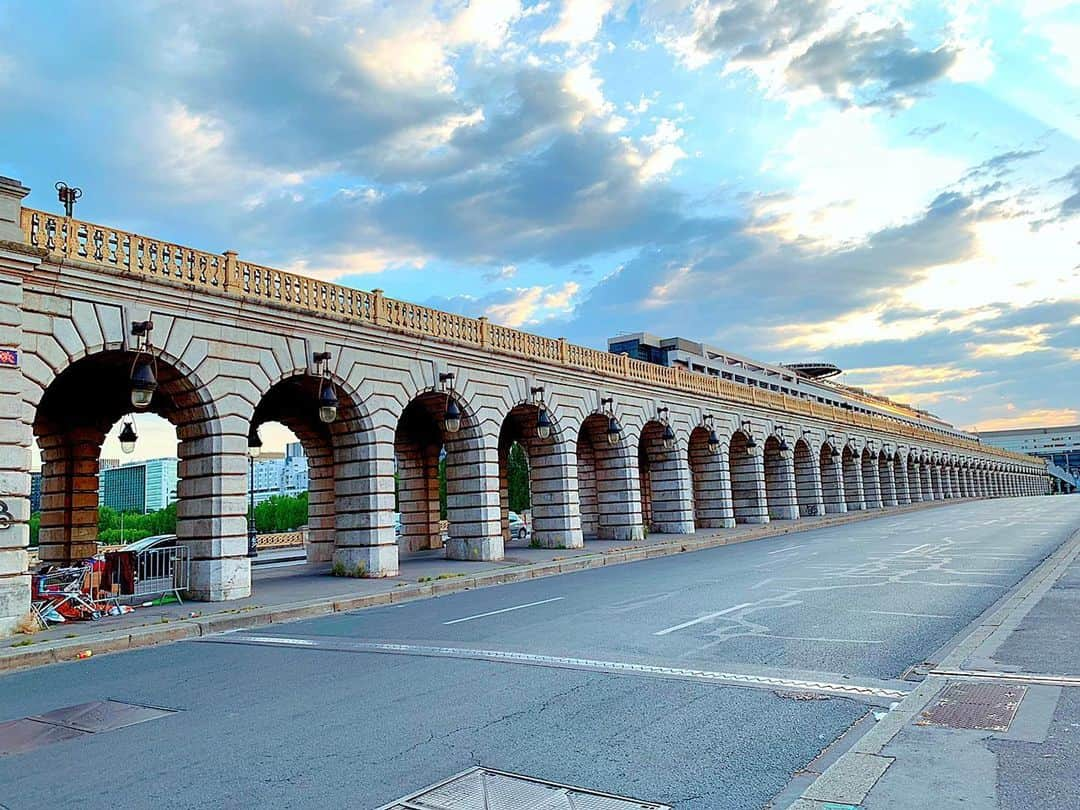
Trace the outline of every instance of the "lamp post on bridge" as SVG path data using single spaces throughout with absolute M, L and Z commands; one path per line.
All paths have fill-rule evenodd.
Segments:
M 257 529 L 255 523 L 254 485 L 254 468 L 255 460 L 261 455 L 262 443 L 257 430 L 254 426 L 249 433 L 248 445 L 249 465 L 249 505 L 248 528 L 248 546 L 247 557 L 252 558 L 257 557 Z

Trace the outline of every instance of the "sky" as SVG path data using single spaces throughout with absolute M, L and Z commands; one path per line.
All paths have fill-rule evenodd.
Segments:
M 926 408 L 963 428 L 986 429 L 1080 422 L 1080 47 L 1080 6 L 1063 0 L 856 3 L 845 0 L 487 0 L 483 2 L 50 2 L 0 1 L 0 94 L 6 110 L 0 172 L 33 187 L 28 205 L 57 211 L 53 183 L 60 179 L 84 189 L 76 216 L 208 250 L 235 250 L 247 259 L 597 347 L 619 332 L 637 331 L 702 340 L 766 362 L 827 360 L 846 369 L 841 381 Z

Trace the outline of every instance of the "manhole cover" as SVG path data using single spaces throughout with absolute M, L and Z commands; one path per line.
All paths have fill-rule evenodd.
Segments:
M 0 756 L 25 753 L 54 743 L 86 735 L 86 732 L 42 722 L 27 718 L 0 723 Z
M 92 734 L 122 728 L 175 713 L 171 710 L 112 700 L 96 701 L 58 709 L 39 715 L 0 723 L 0 756 L 28 752 L 51 744 Z
M 1008 730 L 1014 716 L 1026 692 L 1026 686 L 967 683 L 956 683 L 947 686 L 930 706 L 921 713 L 916 725 L 935 725 L 958 729 L 972 729 L 1004 732 Z
M 166 710 L 140 705 L 111 700 L 95 701 L 59 709 L 40 715 L 33 716 L 30 719 L 83 731 L 96 733 L 125 727 L 172 714 L 172 710 Z
M 482 767 L 476 767 L 382 807 L 378 810 L 672 810 L 669 805 L 643 801 L 555 783 Z

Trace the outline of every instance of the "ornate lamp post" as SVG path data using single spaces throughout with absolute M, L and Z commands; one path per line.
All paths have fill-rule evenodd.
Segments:
M 261 455 L 262 443 L 257 430 L 254 426 L 249 433 L 248 444 L 249 466 L 249 507 L 248 530 L 248 548 L 247 557 L 252 558 L 257 557 L 257 530 L 255 520 L 254 487 L 255 489 L 254 468 L 255 460 Z
M 58 181 L 54 187 L 58 193 L 58 201 L 64 205 L 66 218 L 71 218 L 73 214 L 73 208 L 74 204 L 82 195 L 82 190 L 77 187 L 70 187 L 62 181 Z

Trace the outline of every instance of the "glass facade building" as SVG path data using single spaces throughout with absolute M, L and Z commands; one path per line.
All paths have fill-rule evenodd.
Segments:
M 143 513 L 157 511 L 166 507 L 177 500 L 178 468 L 178 458 L 158 458 L 99 469 L 99 504 L 119 511 Z
M 1069 426 L 990 431 L 979 432 L 979 438 L 985 443 L 1011 450 L 1045 458 L 1074 476 L 1080 476 L 1080 425 Z

